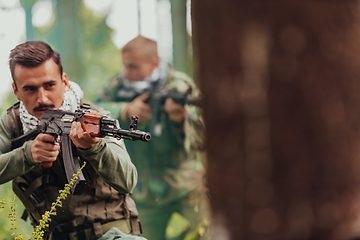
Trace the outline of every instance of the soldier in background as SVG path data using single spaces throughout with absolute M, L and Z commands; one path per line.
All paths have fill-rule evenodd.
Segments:
M 139 128 L 152 134 L 151 142 L 145 144 L 128 141 L 126 147 L 132 160 L 138 171 L 139 181 L 132 195 L 137 205 L 142 226 L 144 237 L 158 240 L 165 239 L 166 228 L 171 218 L 180 215 L 189 222 L 189 232 L 204 218 L 207 212 L 207 207 L 203 183 L 204 170 L 200 155 L 203 125 L 200 116 L 200 109 L 194 106 L 177 104 L 170 97 L 161 105 L 151 105 L 148 101 L 152 91 L 174 91 L 184 93 L 191 88 L 193 95 L 198 93 L 192 80 L 186 74 L 172 70 L 166 62 L 159 60 L 156 42 L 139 35 L 125 45 L 122 49 L 122 58 L 124 69 L 113 79 L 109 83 L 99 96 L 97 103 L 110 111 L 113 118 L 117 118 L 124 124 L 130 123 L 130 116 L 136 115 L 140 118 Z

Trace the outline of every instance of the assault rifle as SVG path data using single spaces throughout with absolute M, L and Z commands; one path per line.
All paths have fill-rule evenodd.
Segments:
M 101 137 L 110 136 L 118 139 L 137 140 L 148 142 L 152 138 L 149 133 L 137 130 L 137 125 L 138 117 L 133 115 L 129 130 L 124 130 L 119 127 L 118 121 L 102 115 L 83 111 L 79 109 L 74 112 L 58 110 L 59 109 L 47 109 L 42 115 L 39 125 L 33 130 L 13 140 L 12 145 L 13 149 L 20 147 L 28 140 L 33 140 L 40 133 L 46 133 L 54 136 L 57 141 L 59 135 L 62 152 L 64 166 L 68 182 L 73 178 L 73 174 L 75 174 L 79 171 L 80 167 L 79 159 L 76 153 L 76 149 L 69 136 L 72 122 L 76 121 L 80 122 L 84 131 L 90 133 L 91 136 L 96 137 Z M 74 195 L 80 195 L 82 192 L 85 185 L 85 179 L 83 173 L 80 172 L 78 179 L 72 187 L 71 190 Z M 47 168 L 52 166 L 52 162 L 43 162 L 43 166 Z
M 171 98 L 175 102 L 184 106 L 186 104 L 198 106 L 202 105 L 201 104 L 201 98 L 196 96 L 191 95 L 192 91 L 192 88 L 190 88 L 184 93 L 179 92 L 176 90 L 164 90 L 162 87 L 161 81 L 157 81 L 152 83 L 150 87 L 142 92 L 141 93 L 134 91 L 121 90 L 117 92 L 117 96 L 116 100 L 118 101 L 131 102 L 137 97 L 145 93 L 145 92 L 149 92 L 150 94 L 149 98 L 144 102 L 151 106 L 152 112 L 152 118 L 150 121 L 150 134 L 160 135 L 159 130 L 161 133 L 161 126 L 159 123 L 160 116 L 160 112 L 163 107 L 165 103 L 166 99 Z

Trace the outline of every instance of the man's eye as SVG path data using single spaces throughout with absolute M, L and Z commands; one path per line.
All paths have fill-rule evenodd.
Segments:
M 31 92 L 35 91 L 35 88 L 30 87 L 22 89 L 26 92 Z
M 136 65 L 129 65 L 128 68 L 134 70 L 138 68 Z
M 54 87 L 55 85 L 55 83 L 50 83 L 46 85 L 46 89 L 47 87 L 49 89 Z

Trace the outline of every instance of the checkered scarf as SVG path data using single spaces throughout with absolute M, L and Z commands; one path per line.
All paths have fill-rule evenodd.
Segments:
M 158 68 L 154 69 L 150 76 L 145 79 L 141 81 L 131 81 L 125 78 L 123 69 L 120 74 L 121 79 L 122 78 L 124 86 L 131 89 L 137 91 L 135 92 L 141 93 L 146 89 L 148 89 L 153 82 L 161 81 L 163 82 L 166 80 L 169 69 L 168 68 L 168 64 L 164 61 L 161 60 Z
M 84 98 L 83 97 L 83 92 L 77 83 L 69 81 L 70 87 L 64 94 L 64 98 L 62 106 L 59 109 L 66 111 L 71 111 L 73 112 L 80 107 L 80 99 Z M 20 114 L 20 118 L 23 128 L 24 133 L 25 133 L 33 129 L 39 124 L 40 120 L 30 114 L 25 107 L 22 101 L 20 101 L 20 109 L 19 107 Z

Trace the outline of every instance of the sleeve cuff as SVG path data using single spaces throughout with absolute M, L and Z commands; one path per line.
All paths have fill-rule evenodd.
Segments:
M 94 154 L 98 153 L 100 149 L 102 149 L 105 144 L 105 142 L 103 138 L 101 138 L 99 142 L 92 147 L 88 149 L 84 149 L 78 148 L 78 149 L 83 156 L 88 155 Z
M 31 145 L 33 141 L 31 140 L 26 142 L 25 142 L 23 146 L 23 151 L 24 151 L 23 153 L 25 157 L 25 161 L 29 166 L 33 166 L 38 164 L 40 163 L 36 163 L 33 159 L 31 151 Z

